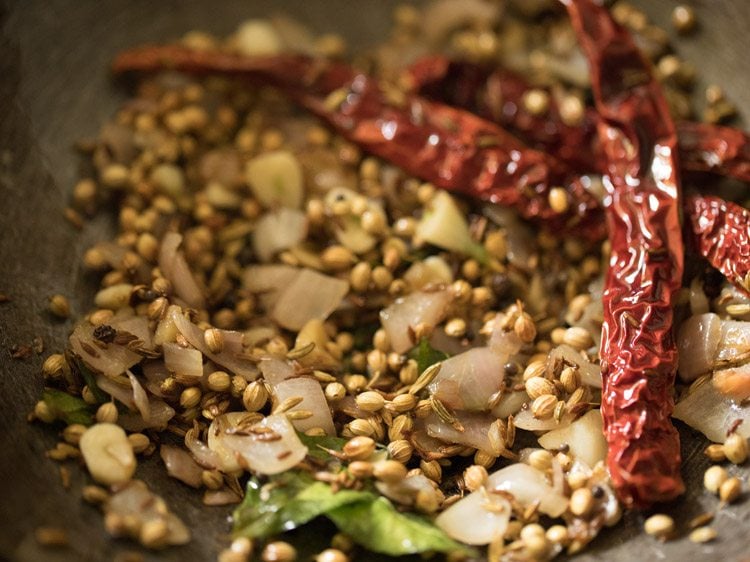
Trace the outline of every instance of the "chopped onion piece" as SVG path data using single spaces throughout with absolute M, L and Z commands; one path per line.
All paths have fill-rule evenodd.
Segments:
M 178 249 L 182 241 L 182 235 L 174 232 L 168 232 L 162 240 L 159 255 L 159 266 L 163 274 L 171 283 L 177 296 L 192 308 L 202 308 L 206 305 L 202 292 L 189 268 L 184 256 Z
M 117 377 L 141 361 L 142 356 L 124 346 L 111 343 L 104 348 L 98 346 L 102 344 L 93 336 L 94 327 L 86 321 L 77 324 L 69 339 L 71 350 L 92 370 L 111 378 Z
M 601 370 L 599 366 L 586 359 L 581 353 L 570 346 L 563 344 L 553 349 L 550 353 L 549 358 L 551 366 L 558 357 L 570 365 L 577 366 L 580 374 L 582 384 L 596 388 L 602 388 Z
M 717 367 L 726 362 L 734 362 L 738 361 L 747 362 L 750 358 L 750 322 L 745 321 L 723 320 L 721 323 L 721 341 L 716 355 Z
M 131 410 L 135 410 L 136 406 L 133 397 L 133 393 L 131 384 L 127 378 L 121 377 L 109 377 L 102 375 L 96 375 L 96 384 L 98 388 L 120 402 Z
M 291 413 L 298 410 L 306 410 L 312 413 L 311 417 L 303 419 L 297 419 L 292 422 L 295 428 L 299 431 L 304 432 L 312 428 L 322 428 L 328 436 L 336 434 L 330 409 L 320 384 L 313 377 L 294 377 L 280 382 L 274 386 L 274 392 L 279 403 L 289 398 L 302 397 L 303 399 L 298 405 L 287 411 Z
M 422 474 L 414 474 L 403 479 L 395 483 L 388 483 L 380 481 L 375 483 L 376 488 L 385 496 L 401 505 L 410 506 L 414 504 L 417 493 L 421 490 L 434 491 L 434 484 L 427 477 Z
M 235 472 L 244 468 L 263 474 L 276 474 L 292 468 L 304 459 L 308 450 L 300 441 L 291 423 L 285 415 L 271 415 L 250 427 L 237 427 L 247 418 L 246 413 L 232 412 L 218 417 L 212 422 L 208 432 L 208 446 L 219 455 L 225 472 Z M 268 435 L 274 435 L 274 439 L 268 440 Z
M 175 343 L 168 342 L 163 344 L 164 363 L 169 371 L 181 377 L 188 377 L 198 379 L 203 378 L 203 357 L 200 350 L 182 347 Z
M 708 380 L 695 382 L 689 393 L 680 400 L 675 406 L 673 417 L 686 423 L 693 428 L 701 432 L 711 441 L 723 443 L 726 438 L 727 432 L 739 420 L 746 420 L 736 428 L 736 433 L 746 438 L 750 438 L 750 423 L 746 423 L 750 418 L 750 404 L 741 404 L 721 394 Z
M 301 166 L 295 155 L 286 150 L 278 150 L 258 155 L 246 164 L 246 179 L 257 200 L 264 206 L 271 209 L 282 207 L 293 209 L 299 209 L 303 199 L 303 179 Z
M 539 444 L 546 449 L 552 450 L 557 449 L 564 444 L 568 445 L 573 456 L 577 459 L 584 461 L 588 466 L 593 467 L 597 462 L 606 460 L 607 446 L 603 433 L 601 414 L 599 410 L 591 410 L 584 415 L 566 427 L 551 431 L 539 437 Z
M 127 374 L 131 384 L 133 395 L 133 402 L 141 415 L 145 424 L 149 424 L 151 421 L 151 409 L 149 403 L 149 399 L 147 394 L 135 375 L 128 369 Z
M 443 361 L 437 375 L 429 386 L 430 392 L 448 407 L 459 410 L 480 411 L 487 410 L 490 398 L 502 388 L 504 377 L 504 365 L 509 357 L 493 352 L 489 347 L 477 347 Z
M 428 435 L 445 442 L 466 445 L 495 455 L 499 453 L 497 444 L 493 444 L 489 436 L 490 427 L 496 418 L 488 414 L 463 412 L 455 412 L 455 418 L 460 426 L 456 427 L 445 422 L 434 413 L 426 417 L 424 423 Z
M 553 489 L 548 483 L 543 473 L 526 464 L 518 463 L 501 469 L 490 475 L 486 487 L 491 492 L 495 490 L 509 492 L 523 505 L 529 505 L 540 500 L 539 511 L 552 517 L 560 517 L 567 509 L 568 501 L 563 495 Z
M 429 327 L 434 327 L 444 318 L 449 304 L 452 300 L 452 294 L 448 289 L 439 291 L 427 292 L 422 291 L 397 299 L 394 303 L 380 312 L 381 322 L 389 337 L 393 350 L 397 353 L 404 353 L 413 347 L 417 342 L 412 339 L 413 328 L 419 324 L 423 324 Z
M 452 538 L 470 545 L 485 545 L 503 537 L 507 529 L 512 509 L 509 501 L 500 494 L 495 494 L 483 488 L 466 496 L 449 507 L 436 518 L 435 524 Z
M 270 315 L 279 325 L 290 330 L 301 330 L 308 321 L 315 319 L 325 320 L 339 305 L 350 289 L 348 281 L 325 275 L 309 269 L 302 269 L 297 277 L 287 286 L 282 290 Z
M 548 431 L 563 428 L 570 424 L 572 420 L 572 416 L 568 413 L 564 415 L 559 422 L 552 417 L 544 419 L 540 419 L 534 416 L 529 407 L 525 407 L 520 410 L 514 418 L 515 427 L 529 431 Z
M 369 251 L 375 246 L 377 239 L 366 231 L 361 225 L 359 218 L 351 216 L 343 217 L 334 225 L 334 233 L 339 243 L 356 254 L 363 254 Z
M 496 353 L 509 357 L 518 353 L 523 346 L 522 340 L 518 337 L 514 331 L 507 331 L 502 328 L 504 315 L 500 313 L 494 319 L 492 332 L 489 339 L 488 347 Z
M 160 450 L 160 455 L 166 467 L 168 474 L 173 477 L 194 488 L 198 488 L 202 486 L 202 468 L 187 451 L 179 447 L 170 445 L 161 445 Z
M 709 313 L 691 316 L 681 324 L 677 336 L 677 345 L 679 362 L 678 371 L 681 379 L 688 382 L 694 380 L 699 376 L 712 370 L 722 334 L 722 323 L 717 314 Z
M 148 424 L 140 413 L 128 412 L 119 415 L 118 420 L 118 424 L 128 431 L 141 431 L 145 429 L 150 429 L 163 430 L 167 427 L 168 423 L 175 415 L 175 410 L 165 402 L 160 399 L 151 398 L 148 403 L 149 412 L 148 417 L 149 421 Z
M 164 398 L 166 396 L 162 391 L 161 386 L 164 381 L 171 376 L 164 363 L 162 360 L 153 360 L 149 361 L 144 361 L 141 365 L 142 370 L 146 380 L 144 386 L 150 393 L 158 397 Z
M 271 309 L 278 299 L 282 289 L 290 284 L 299 274 L 299 268 L 287 265 L 257 265 L 246 268 L 242 276 L 242 283 L 245 288 L 258 295 L 261 302 L 267 310 Z
M 403 278 L 410 286 L 414 290 L 419 290 L 427 286 L 432 285 L 451 284 L 454 279 L 451 269 L 444 259 L 438 256 L 428 256 L 427 258 L 414 262 L 404 274 Z
M 224 341 L 224 347 L 220 353 L 212 353 L 205 342 L 204 331 L 189 321 L 179 309 L 171 312 L 174 323 L 179 331 L 189 343 L 199 350 L 213 362 L 244 378 L 249 381 L 255 380 L 259 373 L 255 362 L 241 357 L 242 347 L 242 334 L 234 331 L 221 330 Z
M 216 469 L 223 466 L 223 459 L 219 454 L 212 450 L 204 443 L 198 439 L 198 433 L 196 429 L 192 428 L 185 433 L 185 445 L 190 452 L 197 463 L 204 468 L 209 469 Z
M 149 324 L 147 318 L 142 316 L 125 316 L 119 313 L 107 322 L 111 327 L 116 329 L 118 334 L 129 334 L 136 337 L 139 343 L 138 347 L 149 350 L 154 348 L 152 333 L 149 328 Z
M 529 398 L 527 394 L 524 390 L 519 391 L 514 391 L 503 395 L 503 396 L 491 412 L 494 417 L 504 419 L 511 415 L 515 415 L 520 411 L 524 404 L 528 402 Z
M 258 220 L 253 235 L 253 248 L 260 261 L 267 262 L 278 252 L 295 246 L 304 240 L 307 230 L 307 220 L 305 214 L 298 210 L 283 207 L 275 211 L 269 211 Z
M 712 380 L 713 385 L 722 395 L 740 402 L 747 400 L 750 396 L 750 363 L 746 363 L 738 367 L 732 367 L 714 372 Z
M 439 191 L 434 195 L 416 228 L 415 238 L 444 249 L 471 256 L 482 262 L 486 261 L 486 252 L 483 246 L 472 239 L 464 214 L 460 211 L 454 199 L 446 191 Z
M 295 368 L 288 362 L 281 359 L 268 357 L 270 358 L 261 360 L 259 367 L 265 381 L 272 385 L 276 385 L 286 380 L 295 376 Z

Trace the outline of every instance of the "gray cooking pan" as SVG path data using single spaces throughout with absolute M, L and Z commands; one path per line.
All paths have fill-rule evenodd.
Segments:
M 145 42 L 176 38 L 189 29 L 200 28 L 225 35 L 242 19 L 284 9 L 319 30 L 343 33 L 354 46 L 374 43 L 387 28 L 393 1 L 297 0 L 160 1 L 136 0 L 0 0 L 0 291 L 12 299 L 0 307 L 0 558 L 16 561 L 111 561 L 128 552 L 141 552 L 147 560 L 211 562 L 229 534 L 228 509 L 202 507 L 199 495 L 165 476 L 157 458 L 139 467 L 139 476 L 151 483 L 194 530 L 194 540 L 188 545 L 152 555 L 127 541 L 108 538 L 99 513 L 79 499 L 85 478 L 72 461 L 67 462 L 73 476 L 70 491 L 62 488 L 58 464 L 43 457 L 56 441 L 55 430 L 25 421 L 42 388 L 40 369 L 44 355 L 62 348 L 72 323 L 54 321 L 46 311 L 46 298 L 56 292 L 71 296 L 74 312 L 83 313 L 97 283 L 78 266 L 83 249 L 112 230 L 111 219 L 103 217 L 78 233 L 61 217 L 80 164 L 71 147 L 77 139 L 93 135 L 128 93 L 111 81 L 107 65 L 118 50 Z M 747 56 L 750 49 L 750 0 L 686 0 L 697 8 L 701 29 L 695 36 L 677 43 L 679 53 L 697 65 L 704 83 L 719 83 L 743 111 L 750 112 L 750 75 Z M 721 537 L 714 543 L 693 546 L 686 538 L 662 544 L 642 534 L 643 514 L 628 513 L 620 525 L 603 533 L 577 560 L 583 561 L 670 560 L 718 560 L 734 562 L 750 559 L 750 503 L 746 500 L 720 511 L 714 523 Z M 682 426 L 684 471 L 689 491 L 684 498 L 662 509 L 672 514 L 683 527 L 692 517 L 717 507 L 718 500 L 701 491 L 702 474 L 708 464 L 702 453 L 706 440 Z M 41 524 L 67 528 L 71 545 L 65 549 L 38 547 L 32 531 Z M 669 15 L 675 0 L 632 0 L 662 26 L 669 29 Z M 47 351 L 24 361 L 10 359 L 10 346 L 28 343 L 40 336 Z M 317 533 L 302 533 L 311 553 L 321 548 Z

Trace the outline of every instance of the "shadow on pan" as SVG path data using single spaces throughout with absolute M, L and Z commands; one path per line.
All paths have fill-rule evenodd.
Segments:
M 128 542 L 108 538 L 98 511 L 80 501 L 80 488 L 86 481 L 71 460 L 72 490 L 62 489 L 58 465 L 43 456 L 56 441 L 55 431 L 26 423 L 25 417 L 41 392 L 41 354 L 24 361 L 9 360 L 8 348 L 41 337 L 47 350 L 62 349 L 71 324 L 53 321 L 46 311 L 46 297 L 57 292 L 72 296 L 74 312 L 81 313 L 97 285 L 78 266 L 83 249 L 113 229 L 106 216 L 94 221 L 79 234 L 61 216 L 80 164 L 71 147 L 77 139 L 94 135 L 102 123 L 112 114 L 127 92 L 110 81 L 107 65 L 116 51 L 139 43 L 177 38 L 188 29 L 199 28 L 220 34 L 229 33 L 240 20 L 282 10 L 299 18 L 316 30 L 341 32 L 355 46 L 375 43 L 388 27 L 393 0 L 284 0 L 228 0 L 223 2 L 122 0 L 94 2 L 66 2 L 62 0 L 33 0 L 0 2 L 0 291 L 12 299 L 0 307 L 0 517 L 0 559 L 24 562 L 113 560 L 119 553 L 141 552 L 147 561 L 213 560 L 228 537 L 227 509 L 203 507 L 199 496 L 165 474 L 157 458 L 140 464 L 138 476 L 150 482 L 194 531 L 194 540 L 188 545 L 153 555 Z M 750 111 L 750 78 L 746 62 L 750 9 L 745 0 L 694 0 L 702 28 L 694 37 L 676 42 L 679 53 L 698 67 L 703 83 L 719 83 L 743 111 Z M 745 502 L 720 513 L 715 522 L 722 538 L 711 545 L 697 546 L 684 540 L 661 544 L 641 535 L 642 515 L 629 513 L 617 528 L 606 532 L 575 560 L 625 561 L 635 559 L 687 560 L 700 557 L 705 560 L 741 561 L 750 551 L 750 504 Z M 664 509 L 684 524 L 692 517 L 715 507 L 716 501 L 701 493 L 705 440 L 683 427 L 684 474 L 692 493 Z M 43 549 L 34 540 L 33 530 L 40 525 L 65 526 L 72 540 L 69 548 Z M 665 29 L 674 0 L 648 1 L 635 2 Z M 300 541 L 309 541 L 309 553 L 321 550 L 313 533 L 299 533 Z

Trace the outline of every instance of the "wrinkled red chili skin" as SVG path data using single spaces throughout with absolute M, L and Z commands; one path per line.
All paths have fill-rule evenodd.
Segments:
M 532 87 L 523 77 L 506 69 L 484 66 L 465 61 L 454 61 L 442 55 L 432 55 L 420 59 L 407 70 L 406 82 L 414 93 L 472 111 L 503 126 L 534 148 L 550 152 L 577 172 L 605 171 L 606 159 L 597 135 L 598 114 L 594 108 L 586 107 L 578 123 L 565 123 L 554 95 L 550 95 L 548 111 L 536 116 L 524 108 L 523 97 Z M 704 123 L 680 122 L 677 126 L 681 169 L 693 172 L 709 172 L 750 182 L 750 136 L 737 129 Z
M 581 173 L 595 170 L 606 173 L 606 160 L 596 132 L 597 111 L 588 106 L 578 126 L 566 124 L 560 115 L 559 108 L 551 95 L 549 110 L 542 116 L 531 114 L 523 106 L 522 97 L 531 87 L 523 78 L 512 72 L 502 69 L 493 70 L 470 62 L 452 60 L 442 55 L 431 55 L 416 62 L 408 71 L 409 85 L 414 91 L 431 99 L 437 99 L 475 112 L 502 125 L 536 148 L 552 151 L 562 161 Z M 740 289 L 750 293 L 750 278 L 745 277 L 750 270 L 750 249 L 747 245 L 748 213 L 740 207 L 715 197 L 693 196 L 684 202 L 683 208 L 689 227 L 684 233 L 695 241 L 692 248 Z M 710 172 L 750 182 L 750 136 L 737 129 L 704 123 L 682 122 L 677 124 L 681 168 L 688 171 Z
M 696 197 L 687 198 L 686 207 L 690 209 L 689 219 L 691 223 L 692 243 L 700 254 L 704 256 L 711 265 L 720 271 L 733 283 L 747 292 L 750 292 L 750 211 L 736 204 L 712 196 Z
M 584 187 L 586 179 L 568 171 L 568 167 L 552 156 L 529 148 L 497 125 L 467 111 L 415 96 L 407 97 L 403 104 L 393 104 L 382 91 L 377 81 L 341 63 L 327 63 L 300 55 L 283 55 L 266 58 L 248 58 L 229 54 L 196 52 L 179 46 L 163 47 L 154 46 L 127 51 L 118 56 L 113 65 L 114 72 L 159 70 L 167 68 L 196 73 L 221 73 L 238 75 L 280 88 L 301 105 L 327 122 L 343 136 L 370 153 L 381 157 L 399 166 L 407 172 L 443 188 L 516 209 L 522 217 L 540 222 L 554 230 L 573 230 L 589 238 L 600 239 L 605 235 L 604 224 L 594 211 L 599 205 Z M 549 204 L 549 190 L 563 185 L 569 193 L 571 204 L 565 214 L 554 211 Z M 338 90 L 335 103 L 328 97 Z
M 605 210 L 612 250 L 603 296 L 604 314 L 601 354 L 603 382 L 602 413 L 608 446 L 608 468 L 618 495 L 626 505 L 642 508 L 677 497 L 685 490 L 680 473 L 679 435 L 670 422 L 677 353 L 672 333 L 673 305 L 683 274 L 683 249 L 679 213 L 680 198 L 676 133 L 660 88 L 648 64 L 634 44 L 628 32 L 614 21 L 607 10 L 587 0 L 563 0 L 590 66 L 596 109 L 600 116 L 599 133 L 608 164 L 605 179 L 610 199 Z

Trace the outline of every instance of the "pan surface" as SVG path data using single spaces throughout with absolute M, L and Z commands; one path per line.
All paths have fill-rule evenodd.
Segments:
M 214 560 L 229 531 L 226 508 L 204 508 L 198 495 L 166 476 L 156 457 L 138 467 L 138 476 L 152 484 L 195 532 L 192 543 L 154 556 L 125 541 L 109 539 L 98 511 L 80 501 L 80 488 L 87 481 L 72 461 L 67 462 L 73 478 L 70 491 L 61 486 L 58 463 L 45 459 L 44 452 L 56 443 L 55 431 L 24 419 L 41 392 L 40 366 L 45 355 L 62 348 L 72 323 L 54 321 L 46 311 L 46 299 L 55 292 L 70 296 L 74 312 L 80 314 L 92 296 L 97 283 L 78 266 L 82 251 L 96 239 L 109 233 L 113 225 L 103 216 L 78 233 L 61 217 L 80 164 L 71 147 L 77 139 L 93 136 L 128 93 L 109 79 L 108 63 L 118 50 L 149 41 L 166 41 L 196 27 L 225 35 L 243 19 L 281 10 L 294 15 L 318 31 L 334 31 L 345 35 L 353 46 L 373 44 L 388 26 L 393 0 L 290 0 L 283 2 L 269 0 L 185 1 L 111 0 L 77 2 L 58 0 L 26 0 L 6 3 L 0 0 L 0 285 L 0 292 L 12 299 L 0 308 L 0 558 L 22 562 L 115 560 L 119 553 L 142 552 L 147 560 Z M 693 0 L 702 27 L 695 36 L 675 43 L 679 54 L 696 65 L 704 84 L 719 83 L 741 110 L 750 111 L 750 75 L 747 71 L 750 21 L 749 0 Z M 737 562 L 750 559 L 750 500 L 720 511 L 714 523 L 721 539 L 699 547 L 684 539 L 662 544 L 642 535 L 643 514 L 630 513 L 617 527 L 602 534 L 577 560 L 719 560 Z M 701 453 L 706 441 L 682 425 L 684 472 L 691 493 L 672 505 L 662 507 L 684 526 L 693 516 L 716 508 L 718 501 L 701 491 L 702 474 L 708 464 Z M 70 547 L 46 550 L 37 544 L 32 531 L 40 525 L 62 526 L 70 533 Z M 674 0 L 632 1 L 666 29 Z M 11 360 L 8 351 L 13 345 L 28 344 L 40 336 L 47 351 L 23 361 Z

